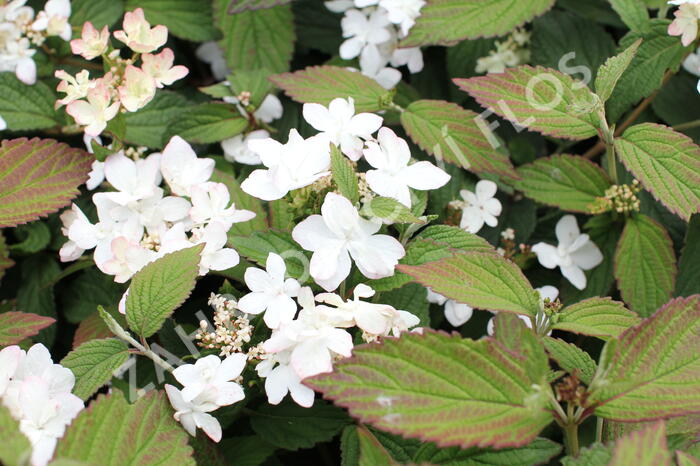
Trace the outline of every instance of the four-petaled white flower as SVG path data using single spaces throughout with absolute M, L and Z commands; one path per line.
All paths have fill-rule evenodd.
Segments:
M 391 39 L 391 35 L 387 27 L 390 23 L 385 10 L 377 9 L 368 15 L 358 10 L 352 9 L 345 12 L 345 16 L 341 21 L 341 25 L 343 32 L 343 37 L 347 39 L 341 45 L 339 51 L 341 58 L 347 60 L 355 58 L 362 53 L 365 48 L 376 48 L 376 46 Z
M 279 199 L 286 195 L 289 191 L 307 186 L 319 179 L 330 174 L 330 144 L 327 137 L 321 134 L 305 139 L 299 135 L 296 129 L 291 129 L 287 144 L 282 144 L 270 138 L 264 139 L 256 139 L 249 141 L 248 146 L 250 150 L 259 155 L 262 162 L 268 169 L 255 169 L 241 185 L 244 192 L 263 200 L 270 201 Z
M 214 160 L 209 158 L 198 158 L 196 154 L 188 143 L 179 136 L 173 136 L 163 150 L 161 158 L 161 171 L 163 177 L 173 193 L 181 196 L 185 196 L 189 195 L 191 187 L 207 182 L 211 176 L 213 172 L 215 164 Z
M 541 265 L 549 269 L 560 268 L 563 276 L 569 280 L 579 290 L 585 289 L 587 281 L 584 271 L 593 269 L 602 262 L 603 256 L 597 245 L 591 241 L 587 234 L 581 234 L 576 219 L 573 215 L 565 215 L 557 223 L 555 232 L 559 243 L 557 247 L 541 242 L 532 247 L 532 251 L 536 254 Z
M 230 205 L 230 194 L 226 185 L 220 183 L 209 182 L 193 186 L 190 190 L 190 195 L 192 203 L 192 207 L 189 212 L 190 217 L 195 224 L 202 224 L 210 222 L 215 222 L 220 223 L 227 232 L 234 223 L 238 223 L 247 221 L 255 217 L 256 213 L 246 210 L 237 210 L 234 203 Z
M 72 40 L 70 43 L 71 49 L 74 54 L 80 55 L 87 60 L 91 60 L 104 54 L 108 48 L 109 34 L 108 26 L 104 26 L 99 32 L 92 23 L 88 21 L 83 25 L 81 38 Z
M 427 3 L 423 0 L 379 0 L 379 6 L 386 9 L 388 20 L 392 23 L 398 25 L 402 36 L 406 36 L 408 33 L 410 28 L 415 24 L 415 20 L 420 14 L 420 10 Z
M 363 140 L 369 140 L 372 134 L 379 129 L 383 121 L 382 117 L 369 113 L 355 114 L 354 98 L 350 97 L 348 99 L 338 98 L 332 100 L 327 108 L 321 104 L 309 103 L 303 105 L 303 116 L 310 125 L 327 136 L 330 142 L 339 146 L 342 152 L 352 160 L 357 161 L 362 156 Z
M 123 30 L 115 31 L 114 37 L 125 44 L 134 51 L 140 53 L 148 53 L 158 49 L 166 43 L 168 35 L 168 31 L 167 27 L 160 25 L 151 28 L 149 23 L 145 18 L 144 13 L 142 8 L 138 8 L 133 11 L 125 13 L 123 24 Z
M 459 327 L 461 326 L 470 320 L 473 314 L 473 308 L 466 304 L 461 303 L 434 292 L 428 288 L 427 293 L 427 299 L 429 302 L 444 306 L 444 312 L 446 320 L 454 327 Z
M 171 49 L 166 48 L 156 55 L 152 54 L 145 54 L 141 57 L 143 62 L 142 69 L 146 74 L 153 78 L 157 87 L 162 88 L 166 85 L 171 85 L 176 81 L 185 77 L 189 72 L 188 68 L 182 65 L 173 66 L 174 60 L 174 54 Z
M 480 231 L 484 224 L 493 227 L 497 226 L 498 222 L 497 217 L 502 213 L 502 206 L 499 200 L 495 196 L 497 190 L 497 186 L 494 182 L 487 180 L 481 180 L 476 184 L 475 193 L 467 190 L 461 190 L 460 193 L 465 202 L 460 224 L 460 228 L 475 234 Z
M 161 183 L 160 168 L 160 158 L 159 154 L 153 154 L 143 160 L 134 161 L 120 152 L 107 156 L 104 163 L 104 174 L 107 181 L 118 191 L 105 193 L 105 197 L 120 205 L 124 205 L 153 196 L 156 192 L 156 188 Z
M 294 401 L 302 407 L 311 407 L 314 402 L 314 391 L 310 388 L 303 385 L 299 376 L 294 370 L 290 363 L 290 359 L 291 351 L 287 350 L 273 354 L 267 355 L 265 359 L 256 365 L 256 371 L 260 377 L 265 377 L 265 390 L 270 404 L 276 405 L 280 403 L 285 396 L 289 393 Z
M 411 207 L 411 196 L 409 188 L 420 190 L 427 190 L 436 189 L 446 184 L 450 180 L 450 175 L 429 162 L 423 161 L 408 165 L 411 157 L 410 150 L 405 140 L 397 136 L 391 129 L 384 127 L 379 130 L 377 142 L 367 142 L 367 148 L 363 152 L 366 160 L 374 169 L 367 172 L 366 177 L 369 187 L 379 195 L 396 199 L 407 207 Z
M 285 280 L 286 266 L 282 257 L 274 253 L 269 253 L 266 262 L 266 271 L 251 267 L 247 269 L 244 276 L 246 284 L 251 292 L 241 298 L 238 303 L 238 308 L 243 312 L 249 314 L 258 314 L 264 311 L 264 321 L 269 328 L 276 329 L 283 323 L 292 321 L 298 308 L 292 298 L 297 296 L 300 288 L 298 281 L 292 277 Z
M 332 192 L 327 194 L 321 209 L 322 215 L 312 215 L 297 225 L 292 232 L 293 239 L 305 249 L 314 252 L 310 264 L 310 273 L 317 283 L 327 291 L 334 291 L 350 273 L 352 257 L 362 274 L 368 278 L 375 279 L 393 275 L 395 266 L 405 254 L 405 250 L 399 241 L 389 235 L 377 234 L 381 224 L 362 219 L 356 208 L 345 198 Z
M 116 116 L 120 107 L 120 103 L 116 102 L 112 103 L 110 92 L 104 82 L 99 82 L 92 88 L 87 91 L 87 101 L 81 100 L 77 100 L 68 104 L 66 108 L 66 112 L 73 117 L 78 124 L 85 127 L 84 130 L 87 135 L 92 136 L 98 136 L 107 127 L 107 122 Z
M 181 423 L 183 427 L 191 436 L 195 437 L 197 428 L 202 429 L 207 436 L 215 442 L 219 442 L 222 437 L 222 431 L 221 426 L 217 419 L 209 413 L 219 408 L 219 406 L 213 402 L 205 399 L 201 400 L 185 401 L 180 390 L 174 386 L 166 383 L 164 387 L 169 400 L 175 411 L 173 418 L 177 421 Z

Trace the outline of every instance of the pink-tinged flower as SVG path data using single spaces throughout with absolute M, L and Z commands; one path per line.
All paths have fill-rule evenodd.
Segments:
M 679 9 L 674 12 L 675 18 L 668 28 L 668 33 L 673 36 L 681 36 L 681 41 L 684 46 L 688 46 L 694 41 L 697 36 L 698 30 L 698 21 L 700 18 L 700 5 L 692 3 L 686 3 L 680 5 Z
M 138 8 L 131 12 L 126 12 L 123 23 L 123 30 L 114 32 L 114 37 L 124 43 L 135 52 L 144 53 L 148 53 L 158 49 L 166 43 L 168 36 L 168 31 L 167 27 L 160 25 L 151 28 L 149 23 L 145 18 L 143 9 Z
M 70 42 L 72 53 L 83 56 L 86 60 L 91 60 L 105 53 L 107 49 L 109 38 L 109 31 L 107 26 L 105 26 L 99 31 L 93 26 L 91 22 L 86 22 L 83 26 L 82 31 L 82 35 L 80 39 L 75 39 Z
M 78 124 L 85 127 L 84 132 L 90 136 L 98 136 L 106 128 L 107 122 L 116 116 L 119 110 L 120 104 L 117 102 L 111 103 L 111 99 L 109 90 L 103 82 L 98 82 L 95 87 L 89 90 L 87 94 L 87 102 L 83 100 L 77 100 L 69 104 L 66 108 L 66 112 L 73 117 Z
M 63 105 L 67 105 L 72 102 L 86 97 L 90 88 L 94 87 L 96 81 L 90 81 L 88 70 L 83 70 L 74 77 L 63 70 L 57 70 L 55 73 L 55 77 L 61 80 L 57 87 L 57 91 L 67 94 L 64 98 L 57 101 L 54 107 L 59 108 Z
M 128 65 L 125 70 L 123 84 L 118 88 L 119 98 L 123 106 L 130 112 L 135 112 L 149 103 L 155 95 L 156 89 L 156 81 L 148 74 L 142 70 L 132 65 Z
M 121 236 L 112 240 L 111 245 L 112 258 L 102 263 L 97 263 L 98 268 L 106 274 L 115 276 L 114 280 L 118 283 L 124 283 L 147 264 L 156 259 L 156 252 L 145 248 L 135 241 L 127 239 L 126 237 Z
M 188 68 L 182 65 L 173 66 L 174 58 L 173 50 L 166 48 L 156 55 L 150 54 L 144 54 L 142 57 L 143 62 L 142 67 L 143 71 L 154 79 L 157 87 L 162 88 L 166 85 L 170 85 L 174 82 L 185 77 L 189 72 Z

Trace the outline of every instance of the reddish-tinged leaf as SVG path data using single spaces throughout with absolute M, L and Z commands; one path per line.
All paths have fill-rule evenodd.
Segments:
M 667 447 L 666 434 L 666 430 L 663 420 L 659 422 L 621 438 L 617 441 L 613 451 L 613 456 L 607 466 L 671 466 L 671 455 Z
M 694 295 L 688 298 L 673 299 L 651 317 L 626 331 L 617 339 L 610 340 L 604 349 L 598 371 L 591 385 L 590 403 L 595 407 L 595 415 L 610 419 L 627 422 L 646 421 L 700 412 L 700 337 L 700 295 Z
M 694 457 L 682 451 L 678 450 L 676 453 L 676 459 L 678 466 L 700 466 L 700 461 Z
M 298 102 L 305 103 L 319 103 L 327 106 L 334 98 L 346 98 L 351 97 L 355 100 L 355 112 L 373 112 L 382 108 L 382 102 L 388 99 L 389 92 L 372 79 L 365 76 L 358 72 L 349 71 L 345 68 L 333 66 L 313 66 L 299 71 L 271 76 L 269 79 L 285 92 L 288 96 Z
M 556 322 L 552 327 L 556 329 L 587 335 L 599 337 L 605 339 L 618 336 L 624 331 L 640 322 L 640 318 L 633 312 L 625 308 L 623 302 L 613 301 L 610 297 L 604 298 L 590 298 L 567 307 L 558 314 Z
M 664 227 L 648 216 L 639 214 L 626 222 L 625 228 L 618 244 L 614 259 L 614 273 L 623 298 L 630 308 L 642 316 L 648 316 L 670 299 L 675 286 L 675 279 L 677 271 L 675 254 L 672 241 Z
M 102 339 L 107 338 L 113 335 L 112 333 L 105 324 L 98 312 L 95 312 L 80 322 L 74 336 L 72 346 L 74 349 L 86 342 L 95 339 Z M 123 327 L 127 325 L 122 317 L 122 321 Z
M 44 329 L 54 323 L 55 319 L 50 317 L 42 316 L 36 314 L 12 311 L 0 314 L 0 346 L 14 345 L 27 338 L 38 334 L 40 330 Z
M 51 139 L 33 139 L 20 138 L 11 140 L 3 140 L 0 146 L 0 227 L 14 226 L 32 221 L 55 211 L 68 204 L 78 193 L 78 187 L 86 181 L 93 159 L 86 151 L 74 148 Z
M 386 339 L 381 343 L 355 347 L 352 357 L 337 363 L 333 373 L 319 375 L 304 381 L 310 386 L 349 410 L 352 415 L 385 431 L 436 442 L 439 446 L 488 447 L 502 448 L 526 445 L 535 439 L 540 430 L 552 421 L 552 413 L 546 409 L 547 399 L 535 386 L 545 386 L 548 369 L 544 352 L 534 361 L 545 361 L 542 365 L 529 364 L 529 370 L 525 369 L 526 357 L 507 349 L 495 339 L 489 338 L 476 341 L 462 338 L 458 335 L 426 330 L 423 335 L 407 333 L 396 339 Z
M 452 163 L 477 173 L 491 173 L 514 179 L 519 178 L 507 156 L 497 151 L 477 123 L 478 115 L 453 103 L 437 100 L 420 100 L 412 103 L 401 114 L 401 122 L 411 139 L 423 149 L 441 160 Z
M 540 305 L 537 294 L 518 266 L 514 263 L 496 254 L 477 252 L 457 253 L 450 257 L 416 266 L 406 265 L 398 265 L 398 270 L 413 277 L 416 281 L 449 298 L 476 308 L 494 311 L 503 311 L 532 316 L 536 313 Z
M 130 405 L 119 390 L 113 390 L 109 396 L 101 395 L 82 411 L 66 430 L 64 437 L 59 441 L 56 453 L 56 457 L 105 466 L 134 465 L 155 465 L 190 466 L 195 464 L 192 458 L 192 450 L 188 443 L 188 435 L 173 418 L 173 409 L 162 391 L 153 390 Z
M 471 95 L 483 106 L 515 124 L 524 126 L 540 133 L 566 139 L 581 140 L 597 135 L 597 117 L 591 113 L 576 114 L 571 108 L 573 104 L 590 104 L 595 98 L 587 86 L 573 80 L 570 76 L 555 70 L 542 67 L 522 66 L 508 69 L 503 73 L 464 79 L 455 79 L 454 82 L 463 90 Z
M 693 213 L 700 211 L 700 147 L 694 143 L 692 139 L 665 126 L 651 123 L 645 123 L 628 128 L 621 137 L 615 139 L 615 149 L 623 163 L 661 203 L 687 221 Z

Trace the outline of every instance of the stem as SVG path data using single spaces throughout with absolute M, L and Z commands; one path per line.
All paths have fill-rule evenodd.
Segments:
M 156 364 L 165 370 L 172 372 L 174 369 L 170 364 L 161 358 L 155 353 L 137 341 L 127 332 L 121 332 L 117 336 L 130 344 L 138 350 L 140 354 L 152 360 Z
M 615 184 L 619 183 L 618 182 L 617 170 L 617 166 L 614 146 L 611 144 L 607 144 L 607 157 L 608 173 Z
M 678 131 L 696 128 L 700 126 L 700 120 L 695 120 L 693 121 L 692 121 L 676 125 L 672 127 L 673 129 Z
M 565 441 L 567 452 L 570 456 L 578 456 L 579 452 L 578 423 L 574 419 L 574 405 L 571 403 L 567 403 L 567 424 L 562 427 L 564 427 Z
M 604 420 L 602 417 L 597 417 L 596 424 L 596 434 L 595 441 L 598 443 L 602 443 L 602 435 Z

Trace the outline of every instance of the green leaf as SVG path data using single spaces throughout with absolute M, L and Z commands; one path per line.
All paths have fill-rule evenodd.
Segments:
M 612 37 L 595 21 L 583 18 L 578 15 L 555 9 L 534 20 L 530 47 L 533 52 L 529 63 L 559 70 L 583 80 L 588 84 L 595 76 L 597 71 L 607 58 L 615 53 L 616 44 Z
M 336 363 L 333 373 L 318 375 L 304 382 L 349 411 L 353 416 L 378 428 L 436 443 L 440 446 L 481 447 L 489 446 L 500 448 L 526 445 L 534 440 L 540 430 L 552 421 L 552 414 L 544 408 L 547 402 L 532 386 L 545 383 L 548 369 L 546 363 L 535 371 L 522 368 L 525 357 L 507 350 L 494 339 L 470 340 L 453 335 L 426 330 L 423 335 L 406 333 L 399 339 L 386 339 L 381 343 L 355 347 L 352 357 Z
M 540 306 L 537 294 L 518 266 L 514 263 L 496 254 L 477 252 L 457 253 L 450 257 L 416 266 L 406 265 L 399 265 L 397 269 L 411 276 L 421 284 L 446 297 L 479 309 L 510 312 L 534 317 Z
M 392 198 L 382 197 L 375 197 L 368 202 L 364 203 L 361 212 L 369 217 L 374 217 L 394 223 L 424 223 L 426 222 L 416 217 L 409 208 Z
M 98 311 L 90 315 L 80 322 L 73 338 L 72 347 L 76 348 L 84 343 L 92 340 L 108 338 L 114 335 L 110 329 L 109 329 Z M 110 314 L 121 327 L 126 327 L 126 321 L 123 315 L 114 310 Z
M 606 445 L 599 443 L 595 443 L 587 448 L 582 449 L 577 457 L 568 456 L 561 459 L 562 465 L 565 466 L 606 466 L 612 457 L 612 445 Z
M 182 116 L 184 110 L 190 105 L 186 98 L 179 94 L 174 92 L 159 90 L 152 101 L 136 112 L 129 112 L 123 115 L 126 125 L 125 140 L 134 145 L 145 146 L 152 148 L 160 149 L 164 146 L 163 135 L 173 120 Z
M 373 112 L 382 109 L 383 103 L 388 97 L 388 92 L 375 81 L 357 72 L 350 71 L 345 68 L 334 66 L 312 66 L 305 69 L 291 73 L 285 73 L 272 76 L 270 80 L 278 87 L 282 89 L 289 97 L 298 102 L 305 103 L 318 103 L 327 106 L 334 98 L 353 98 L 356 112 Z
M 78 323 L 96 312 L 98 306 L 101 305 L 105 307 L 116 305 L 119 301 L 124 291 L 124 287 L 114 282 L 113 277 L 105 274 L 96 269 L 92 268 L 81 273 L 70 283 L 69 290 L 64 294 L 64 298 L 62 304 L 62 315 L 71 323 Z
M 491 253 L 495 252 L 491 245 L 479 236 L 469 233 L 459 228 L 445 225 L 434 225 L 426 228 L 411 242 L 406 246 L 406 255 L 400 260 L 400 264 L 411 265 L 419 265 L 452 256 L 452 248 L 468 251 Z M 371 280 L 367 283 L 378 291 L 386 291 L 397 288 L 411 281 L 411 277 L 397 270 L 393 276 L 375 280 Z
M 0 313 L 0 346 L 7 346 L 16 344 L 27 338 L 38 334 L 39 331 L 53 324 L 57 320 L 53 318 L 30 313 L 12 311 L 8 312 Z
M 279 5 L 289 4 L 293 0 L 230 0 L 228 8 L 228 13 L 233 15 L 248 10 L 254 10 L 270 8 Z
M 687 221 L 693 213 L 700 211 L 700 148 L 689 137 L 662 125 L 645 123 L 631 127 L 624 132 L 623 137 L 615 139 L 615 149 L 620 159 L 632 173 L 652 195 L 669 209 Z
M 676 461 L 679 466 L 699 466 L 700 462 L 697 458 L 689 454 L 679 450 L 675 451 L 676 457 Z
M 700 331 L 700 294 L 687 298 L 678 298 L 670 301 L 650 318 L 644 320 L 638 325 L 629 329 L 618 338 L 608 342 L 601 356 L 599 367 L 591 387 L 590 402 L 595 408 L 595 415 L 618 421 L 631 422 L 651 420 L 681 415 L 700 411 L 700 392 L 697 388 L 700 383 L 700 339 L 696 337 Z
M 597 367 L 595 362 L 588 353 L 573 344 L 557 338 L 545 337 L 542 341 L 551 358 L 556 361 L 559 366 L 571 374 L 576 373 L 580 380 L 587 385 L 590 385 Z
M 17 466 L 29 464 L 32 451 L 31 445 L 29 440 L 19 429 L 19 422 L 14 419 L 7 408 L 0 403 L 0 436 L 3 440 L 0 444 L 0 462 L 7 466 Z
M 535 162 L 518 167 L 518 173 L 521 178 L 513 183 L 515 188 L 521 191 L 527 196 L 541 203 L 558 207 L 564 210 L 576 212 L 589 213 L 591 205 L 595 202 L 597 197 L 605 197 L 605 192 L 611 185 L 610 180 L 600 166 L 580 156 L 561 154 L 537 159 Z
M 121 18 L 124 12 L 125 6 L 123 0 L 71 0 L 71 8 L 70 23 L 81 28 L 84 23 L 88 21 L 92 23 L 94 27 L 100 29 L 106 25 L 111 26 Z
M 359 457 L 358 466 L 393 466 L 398 464 L 377 439 L 367 428 L 361 427 L 357 427 L 357 433 L 359 444 Z
M 549 460 L 561 452 L 562 446 L 548 439 L 542 438 L 537 438 L 526 446 L 518 448 L 508 448 L 497 450 L 472 448 L 464 450 L 455 447 L 438 449 L 434 444 L 427 443 L 422 446 L 413 460 L 415 464 L 428 464 L 458 466 L 476 466 L 481 465 L 504 466 L 531 466 L 535 464 L 547 464 Z
M 248 121 L 242 117 L 236 107 L 228 104 L 210 103 L 205 103 L 187 109 L 179 114 L 170 124 L 167 131 L 167 138 L 177 135 L 190 142 L 203 144 L 219 142 L 237 135 L 244 131 L 248 125 Z M 167 144 L 167 139 L 162 142 Z
M 264 267 L 270 252 L 280 255 L 285 261 L 287 273 L 290 276 L 304 282 L 309 278 L 308 269 L 309 260 L 307 256 L 300 247 L 292 238 L 291 233 L 285 231 L 271 230 L 263 232 L 256 232 L 248 237 L 234 236 L 229 238 L 229 242 L 238 252 L 242 256 Z
M 132 10 L 136 8 L 143 8 L 146 19 L 152 24 L 161 24 L 166 26 L 171 34 L 177 37 L 191 41 L 200 42 L 216 39 L 219 35 L 213 24 L 211 3 L 198 0 L 126 0 L 126 10 Z
M 163 392 L 154 390 L 139 399 L 133 404 L 129 404 L 119 390 L 113 390 L 109 396 L 101 395 L 84 410 L 72 422 L 59 442 L 56 451 L 56 457 L 81 461 L 106 466 L 149 464 L 193 466 L 192 451 L 187 442 L 188 435 L 173 418 L 173 410 Z
M 215 24 L 223 33 L 223 38 L 219 43 L 224 51 L 224 56 L 230 69 L 235 70 L 252 70 L 266 68 L 273 72 L 279 73 L 287 71 L 294 50 L 295 34 L 292 14 L 290 5 L 281 5 L 266 9 L 244 11 L 236 14 L 228 14 L 227 10 L 230 0 L 215 0 Z
M 357 466 L 359 462 L 359 442 L 357 430 L 359 429 L 354 425 L 349 425 L 343 429 L 340 440 L 341 458 L 341 466 Z
M 10 260 L 9 251 L 6 242 L 5 238 L 0 230 L 0 280 L 4 276 L 5 270 L 11 267 L 15 264 L 11 258 Z
M 258 69 L 254 70 L 236 70 L 226 77 L 235 97 L 244 92 L 250 93 L 250 103 L 253 107 L 258 108 L 266 96 L 270 93 L 273 88 L 272 84 L 268 79 L 271 73 L 266 69 Z
M 348 199 L 354 204 L 358 202 L 359 198 L 359 191 L 358 180 L 353 167 L 349 160 L 342 154 L 337 146 L 331 143 L 331 164 L 332 178 L 341 194 Z
M 700 94 L 697 90 L 697 85 L 698 81 L 697 77 L 683 73 L 674 75 L 661 89 L 652 103 L 652 108 L 655 114 L 659 116 L 668 126 L 680 125 L 700 119 Z M 700 140 L 700 128 L 696 127 L 691 127 L 677 130 L 691 137 L 696 141 Z
M 268 458 L 272 456 L 277 448 L 255 435 L 240 436 L 225 438 L 219 443 L 219 451 L 230 452 L 230 456 L 235 456 L 235 466 L 259 466 L 264 464 Z
M 24 225 L 20 225 L 14 229 L 14 235 L 22 241 L 9 246 L 10 251 L 28 254 L 36 253 L 47 247 L 51 240 L 51 232 L 46 223 L 40 221 L 36 221 Z
M 126 302 L 126 314 L 129 327 L 144 338 L 150 336 L 159 330 L 166 318 L 187 299 L 195 285 L 195 281 L 198 275 L 200 255 L 204 245 L 199 245 L 167 254 L 161 258 L 147 265 L 132 277 Z
M 605 103 L 611 96 L 619 80 L 630 65 L 637 53 L 643 39 L 639 39 L 621 53 L 608 59 L 603 66 L 600 67 L 595 82 L 595 89 L 602 102 Z
M 623 437 L 618 440 L 615 445 L 609 466 L 671 466 L 672 462 L 670 453 L 667 447 L 666 434 L 666 429 L 662 420 L 647 427 Z
M 630 31 L 620 42 L 620 47 L 628 48 L 641 37 L 643 41 L 630 65 L 619 80 L 616 87 L 616 91 L 607 103 L 607 112 L 608 120 L 612 123 L 617 122 L 629 108 L 643 98 L 649 96 L 662 85 L 667 70 L 677 71 L 688 49 L 683 46 L 677 37 L 669 36 L 667 32 L 669 21 L 665 20 L 652 20 L 649 27 L 641 31 Z
M 620 17 L 625 24 L 632 30 L 643 30 L 649 26 L 650 18 L 645 4 L 640 0 L 609 0 L 614 10 Z
M 430 303 L 427 300 L 427 289 L 419 284 L 413 283 L 408 284 L 381 294 L 381 302 L 393 306 L 395 309 L 402 310 L 412 313 L 420 319 L 418 327 L 430 327 L 430 322 L 429 307 Z
M 700 214 L 695 214 L 690 220 L 688 227 L 682 252 L 679 260 L 678 273 L 675 296 L 687 296 L 700 293 Z
M 477 114 L 452 103 L 438 100 L 418 100 L 410 104 L 401 114 L 401 122 L 410 138 L 424 150 L 433 155 L 439 161 L 443 160 L 470 170 L 476 173 L 489 173 L 515 179 L 517 176 L 510 161 L 507 156 L 497 151 L 479 125 Z
M 237 180 L 231 175 L 222 171 L 215 169 L 211 178 L 211 181 L 222 183 L 226 185 L 229 191 L 232 201 L 237 209 L 243 209 L 253 211 L 256 215 L 254 218 L 248 221 L 234 224 L 228 233 L 230 235 L 238 235 L 247 236 L 257 231 L 263 231 L 267 229 L 267 224 L 266 220 L 267 214 L 260 200 L 249 195 L 242 190 Z
M 604 298 L 591 298 L 569 306 L 562 309 L 560 313 L 556 314 L 555 322 L 551 328 L 580 334 L 599 337 L 605 339 L 617 337 L 626 330 L 640 322 L 640 318 L 634 313 L 625 308 L 624 304 L 608 297 Z
M 675 286 L 676 268 L 676 261 L 672 242 L 663 226 L 646 216 L 640 214 L 628 220 L 617 248 L 615 255 L 615 276 L 624 301 L 629 304 L 630 308 L 642 316 L 649 316 L 670 298 Z
M 61 361 L 61 365 L 70 369 L 75 375 L 75 384 L 73 393 L 84 400 L 89 399 L 95 392 L 112 378 L 114 372 L 124 364 L 129 359 L 128 346 L 123 341 L 113 338 L 88 341 L 72 351 Z
M 509 0 L 489 0 L 485 2 L 481 0 L 433 0 L 422 8 L 420 14 L 406 39 L 400 42 L 402 47 L 412 47 L 426 45 L 450 45 L 460 40 L 503 35 L 518 26 L 545 12 L 553 6 L 555 0 L 532 0 L 525 2 L 513 2 Z
M 549 68 L 525 66 L 507 69 L 504 73 L 466 79 L 455 79 L 454 82 L 463 90 L 471 95 L 483 106 L 517 125 L 523 126 L 543 134 L 571 140 L 582 140 L 597 135 L 597 117 L 591 113 L 577 114 L 570 109 L 575 104 L 590 104 L 595 101 L 595 97 L 585 84 L 573 80 L 570 76 Z
M 53 286 L 48 286 L 54 278 L 60 274 L 60 268 L 55 259 L 51 255 L 35 254 L 24 260 L 21 264 L 21 283 L 17 293 L 17 308 L 24 312 L 56 319 L 56 306 Z M 49 326 L 40 331 L 38 335 L 34 340 L 43 343 L 48 347 L 52 345 L 56 334 L 57 326 Z
M 339 433 L 351 421 L 344 411 L 332 405 L 317 400 L 311 408 L 304 408 L 292 402 L 285 402 L 276 406 L 265 403 L 251 415 L 250 422 L 254 431 L 268 442 L 280 448 L 291 450 L 313 447 L 316 443 L 329 441 Z
M 53 127 L 61 124 L 58 116 L 54 107 L 57 98 L 55 94 L 45 83 L 38 81 L 33 85 L 29 86 L 18 80 L 13 73 L 3 71 L 0 75 L 0 115 L 6 121 L 8 131 L 20 131 L 35 130 Z
M 51 139 L 34 139 L 19 138 L 10 140 L 3 140 L 0 145 L 0 227 L 14 226 L 32 221 L 58 210 L 69 203 L 78 193 L 78 186 L 84 183 L 90 170 L 92 158 L 86 151 L 74 148 Z

